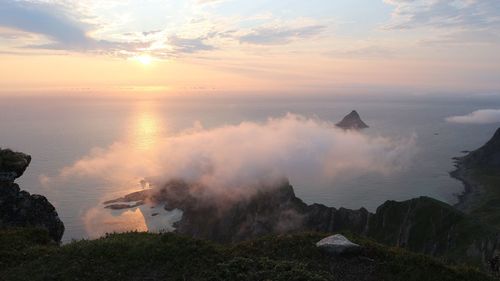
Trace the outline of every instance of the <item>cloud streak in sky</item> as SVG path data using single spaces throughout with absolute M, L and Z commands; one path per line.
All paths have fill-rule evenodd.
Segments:
M 500 123 L 500 109 L 481 109 L 483 110 L 478 110 L 468 114 L 459 116 L 453 116 L 446 118 L 446 121 L 453 123 L 468 124 L 481 124 Z
M 243 43 L 249 43 L 254 44 L 265 45 L 286 44 L 294 40 L 303 39 L 307 39 L 319 34 L 326 29 L 326 26 L 320 25 L 304 25 L 306 26 L 294 27 L 280 26 L 264 27 L 258 28 L 253 30 L 246 34 L 239 37 L 239 41 Z

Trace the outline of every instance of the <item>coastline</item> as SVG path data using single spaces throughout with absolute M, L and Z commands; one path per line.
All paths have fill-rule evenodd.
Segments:
M 471 174 L 471 169 L 466 168 L 464 162 L 465 156 L 461 157 L 457 157 L 453 158 L 455 165 L 456 169 L 448 174 L 453 178 L 459 181 L 463 184 L 464 188 L 463 192 L 457 196 L 459 201 L 453 205 L 457 209 L 466 213 L 470 213 L 474 207 L 476 207 L 475 203 L 479 201 L 481 197 L 484 192 L 484 188 L 482 186 Z

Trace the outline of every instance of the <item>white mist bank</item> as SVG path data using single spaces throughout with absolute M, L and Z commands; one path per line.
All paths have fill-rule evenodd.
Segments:
M 446 122 L 465 124 L 483 124 L 500 123 L 500 109 L 480 109 L 482 110 L 477 110 L 465 115 L 457 116 L 453 116 L 446 118 Z
M 337 128 L 330 122 L 289 114 L 281 118 L 273 118 L 263 123 L 245 122 L 238 125 L 229 125 L 211 129 L 205 129 L 199 126 L 157 140 L 152 147 L 145 149 L 128 142 L 117 142 L 106 148 L 95 148 L 86 156 L 65 168 L 55 177 L 42 176 L 44 185 L 49 186 L 56 181 L 60 183 L 70 179 L 97 179 L 119 186 L 145 178 L 156 186 L 160 185 L 173 179 L 180 179 L 206 186 L 206 194 L 229 193 L 240 194 L 264 183 L 269 184 L 287 177 L 293 185 L 310 186 L 326 186 L 334 188 L 336 178 L 352 178 L 369 173 L 379 173 L 386 174 L 402 169 L 409 164 L 416 151 L 415 136 L 398 140 L 381 137 L 372 137 L 361 132 L 345 131 Z

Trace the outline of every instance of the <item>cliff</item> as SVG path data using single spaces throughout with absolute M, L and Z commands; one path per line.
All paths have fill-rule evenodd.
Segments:
M 473 216 L 487 224 L 500 228 L 500 141 L 500 129 L 497 129 L 492 138 L 486 144 L 462 157 L 455 158 L 457 169 L 451 172 L 451 176 L 463 182 L 465 189 L 464 193 L 460 196 L 460 200 L 456 207 L 465 212 Z
M 14 183 L 14 180 L 22 175 L 28 166 L 31 160 L 30 156 L 23 153 L 14 152 L 10 150 L 0 150 L 0 228 L 15 227 L 34 227 L 46 229 L 53 240 L 59 242 L 64 232 L 64 225 L 60 219 L 54 207 L 44 196 L 38 195 L 32 195 L 29 193 L 21 190 L 18 184 Z
M 496 130 L 496 131 L 491 139 L 484 145 L 476 150 L 473 151 L 468 154 L 460 159 L 461 164 L 468 168 L 479 168 L 496 169 L 500 168 L 500 128 Z
M 339 209 L 318 204 L 308 205 L 294 195 L 293 187 L 287 181 L 276 187 L 267 187 L 242 200 L 228 201 L 221 205 L 219 200 L 208 200 L 204 197 L 193 196 L 198 188 L 178 181 L 169 183 L 160 189 L 138 192 L 106 203 L 110 207 L 115 206 L 128 208 L 127 202 L 134 202 L 133 206 L 145 201 L 164 202 L 169 207 L 183 210 L 182 219 L 175 224 L 176 232 L 198 238 L 221 242 L 236 242 L 255 238 L 271 234 L 285 234 L 312 231 L 331 233 L 342 231 L 367 236 L 387 245 L 402 247 L 417 252 L 443 257 L 450 260 L 483 264 L 494 255 L 500 242 L 496 230 L 473 219 L 449 205 L 431 198 L 423 197 L 401 202 L 388 201 L 379 207 L 374 214 L 363 208 L 357 210 Z

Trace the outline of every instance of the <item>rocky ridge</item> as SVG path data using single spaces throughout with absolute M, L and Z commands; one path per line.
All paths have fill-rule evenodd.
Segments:
M 312 231 L 328 233 L 347 232 L 363 235 L 374 239 L 387 245 L 403 247 L 413 251 L 447 258 L 451 260 L 472 262 L 484 264 L 495 252 L 500 244 L 499 236 L 496 230 L 480 223 L 445 203 L 426 197 L 422 197 L 401 202 L 388 201 L 379 207 L 374 214 L 363 208 L 356 210 L 328 207 L 321 204 L 308 205 L 295 196 L 292 186 L 287 181 L 274 188 L 269 187 L 256 192 L 253 196 L 226 204 L 222 206 L 215 201 L 197 198 L 192 186 L 176 180 L 159 189 L 137 192 L 115 200 L 105 202 L 109 206 L 124 205 L 128 202 L 142 202 L 149 201 L 159 203 L 166 203 L 167 209 L 181 209 L 183 213 L 182 219 L 175 224 L 177 233 L 220 242 L 237 242 L 271 234 L 297 233 L 307 231 Z

